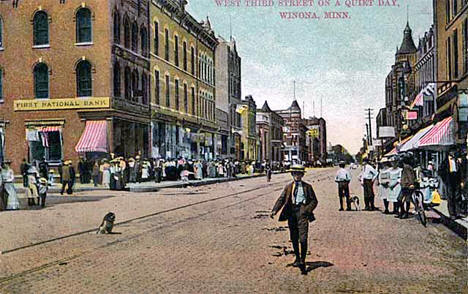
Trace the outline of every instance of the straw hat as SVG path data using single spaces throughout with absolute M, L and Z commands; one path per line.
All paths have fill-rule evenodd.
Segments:
M 294 172 L 298 172 L 305 173 L 305 168 L 304 166 L 299 164 L 295 164 L 290 167 L 289 172 L 293 173 Z
M 39 183 L 43 184 L 47 184 L 47 179 L 43 178 L 40 178 L 39 181 Z

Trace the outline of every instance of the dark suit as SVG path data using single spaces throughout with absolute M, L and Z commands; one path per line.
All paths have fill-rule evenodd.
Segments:
M 313 211 L 316 207 L 318 203 L 315 193 L 311 185 L 305 182 L 302 182 L 303 192 L 304 190 L 305 203 L 299 204 L 300 205 L 293 204 L 293 196 L 295 183 L 293 182 L 285 187 L 275 204 L 271 212 L 275 214 L 282 210 L 279 217 L 279 221 L 283 221 L 288 220 L 288 224 L 290 232 L 290 236 L 296 257 L 297 260 L 301 259 L 304 264 L 307 251 L 308 227 L 309 218 L 313 216 Z M 299 240 L 301 243 L 301 254 L 299 254 Z

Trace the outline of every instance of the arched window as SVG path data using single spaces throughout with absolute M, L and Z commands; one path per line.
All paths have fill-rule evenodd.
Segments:
M 126 48 L 130 48 L 130 25 L 129 21 L 127 17 L 125 17 L 124 22 L 124 45 Z
M 138 26 L 136 22 L 133 22 L 132 27 L 132 51 L 137 52 L 138 46 Z
M 91 11 L 87 8 L 82 8 L 77 11 L 76 16 L 76 25 L 77 43 L 93 42 L 92 41 L 92 30 Z
M 119 63 L 115 63 L 114 65 L 113 74 L 114 94 L 115 97 L 120 97 L 121 95 L 121 80 L 120 71 L 120 67 Z
M 88 97 L 92 96 L 92 84 L 91 65 L 88 61 L 84 60 L 83 60 L 78 63 L 76 69 L 77 91 L 77 96 L 80 97 Z
M 35 13 L 33 20 L 33 39 L 34 45 L 44 45 L 49 44 L 49 27 L 48 16 L 46 12 L 42 11 L 39 11 Z
M 140 32 L 141 46 L 141 52 L 143 56 L 147 56 L 147 37 L 147 31 L 145 27 L 142 27 Z
M 49 98 L 49 75 L 48 66 L 44 63 L 38 63 L 34 68 L 34 82 L 35 98 Z
M 114 37 L 114 43 L 119 44 L 120 44 L 120 16 L 118 12 L 114 12 L 114 25 L 113 29 Z
M 125 89 L 125 98 L 129 100 L 131 99 L 132 88 L 131 83 L 131 71 L 129 67 L 127 66 L 125 69 L 124 77 Z

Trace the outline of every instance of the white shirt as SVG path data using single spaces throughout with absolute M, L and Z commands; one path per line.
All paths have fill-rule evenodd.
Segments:
M 351 180 L 351 176 L 349 172 L 349 171 L 344 168 L 340 168 L 337 172 L 335 179 L 335 182 L 350 182 Z
M 361 175 L 361 179 L 364 180 L 374 180 L 377 178 L 378 174 L 377 170 L 374 169 L 371 165 L 367 164 L 363 167 L 363 169 Z

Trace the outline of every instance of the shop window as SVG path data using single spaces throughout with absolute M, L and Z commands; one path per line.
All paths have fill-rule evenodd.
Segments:
M 33 41 L 34 45 L 45 45 L 49 44 L 49 27 L 48 16 L 46 12 L 42 11 L 39 11 L 35 13 L 33 20 L 33 35 L 34 39 Z
M 159 71 L 156 70 L 155 73 L 155 102 L 158 106 L 160 103 L 160 76 Z
M 114 92 L 114 96 L 116 97 L 120 97 L 121 95 L 121 74 L 119 62 L 114 64 L 113 75 Z
M 34 82 L 35 98 L 48 98 L 49 96 L 49 75 L 48 66 L 44 63 L 38 63 L 34 68 Z
M 85 8 L 80 8 L 76 14 L 76 27 L 77 39 L 77 43 L 87 43 L 92 42 L 92 29 L 91 12 L 89 9 Z
M 143 56 L 147 56 L 147 31 L 145 27 L 142 27 L 140 32 L 141 44 L 141 52 Z
M 132 46 L 131 50 L 135 52 L 137 52 L 138 46 L 138 26 L 136 22 L 133 22 L 132 27 Z
M 125 17 L 124 22 L 124 44 L 125 48 L 130 48 L 130 26 L 129 21 L 127 17 Z
M 77 96 L 80 97 L 88 97 L 92 96 L 92 82 L 91 69 L 91 65 L 88 60 L 83 60 L 78 63 L 76 70 L 77 90 Z
M 120 16 L 118 12 L 114 12 L 114 25 L 113 29 L 114 37 L 114 43 L 119 44 L 120 44 Z
M 44 132 L 33 130 L 28 130 L 29 144 L 30 157 L 31 161 L 42 161 L 44 158 L 47 161 L 58 161 L 62 160 L 62 137 L 60 131 Z M 36 139 L 31 140 L 31 132 L 35 132 Z

